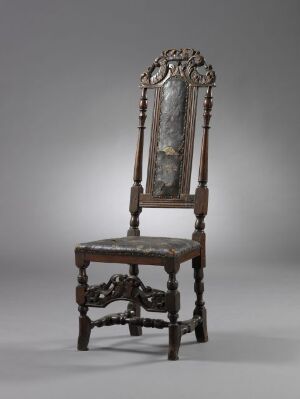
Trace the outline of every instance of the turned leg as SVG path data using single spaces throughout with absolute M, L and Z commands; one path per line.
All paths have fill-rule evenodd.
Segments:
M 169 277 L 167 285 L 168 290 L 166 294 L 166 304 L 168 312 L 168 317 L 170 322 L 169 327 L 169 341 L 168 360 L 178 360 L 178 353 L 180 345 L 181 339 L 181 326 L 177 323 L 178 317 L 178 312 L 180 308 L 180 294 L 178 290 L 178 283 L 176 279 L 176 274 L 179 269 L 180 264 L 174 265 L 169 265 L 165 267 Z
M 91 327 L 91 323 L 90 319 L 87 315 L 88 307 L 83 306 L 79 306 L 79 310 L 80 314 L 79 319 L 79 332 L 77 348 L 80 351 L 87 351 L 88 349 L 88 345 L 90 337 Z
M 130 302 L 127 307 L 128 312 L 129 311 L 133 311 L 134 313 L 134 317 L 140 317 L 141 315 L 141 309 L 140 305 L 136 304 L 137 303 Z M 131 336 L 141 336 L 142 334 L 142 327 L 140 326 L 133 325 L 129 325 L 129 331 Z M 137 276 L 139 273 L 139 269 L 137 264 L 131 264 L 129 268 L 129 274 L 132 276 Z
M 79 319 L 79 332 L 77 348 L 80 351 L 88 351 L 88 345 L 90 336 L 91 328 L 91 319 L 87 316 L 88 308 L 85 304 L 86 299 L 85 294 L 88 286 L 87 281 L 88 281 L 88 277 L 86 273 L 86 269 L 89 263 L 83 263 L 83 262 L 78 265 L 79 262 L 76 262 L 79 268 L 79 272 L 77 280 L 78 280 L 78 285 L 76 289 L 76 300 L 78 304 L 78 309 L 80 314 Z
M 194 269 L 194 290 L 196 294 L 196 298 L 195 307 L 193 314 L 201 317 L 202 321 L 196 328 L 195 331 L 197 342 L 208 342 L 207 324 L 207 315 L 205 306 L 205 302 L 203 300 L 204 285 L 203 280 L 204 275 L 203 271 L 203 267 L 201 265 L 201 257 L 197 257 L 192 260 L 192 264 Z

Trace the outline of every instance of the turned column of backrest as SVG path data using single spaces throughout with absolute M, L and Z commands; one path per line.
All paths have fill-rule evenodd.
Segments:
M 212 104 L 212 88 L 215 83 L 215 75 L 211 65 L 207 65 L 200 52 L 192 49 L 171 49 L 163 52 L 141 76 L 140 86 L 142 91 L 139 107 L 139 117 L 138 138 L 133 178 L 134 183 L 131 189 L 130 208 L 131 217 L 128 235 L 140 236 L 139 223 L 139 216 L 143 207 L 164 208 L 193 208 L 196 216 L 195 230 L 193 234 L 193 239 L 198 241 L 204 246 L 201 255 L 204 265 L 205 253 L 205 246 L 204 219 L 207 213 L 208 194 L 207 183 L 208 157 L 208 135 Z M 198 186 L 194 195 L 190 195 L 190 183 L 193 151 L 198 90 L 201 86 L 207 89 L 204 101 L 203 129 Z M 142 185 L 143 148 L 145 124 L 147 108 L 147 89 L 154 89 L 155 93 L 146 187 L 145 194 Z M 163 140 L 170 141 L 173 145 L 162 148 Z M 178 124 L 174 126 L 169 121 L 173 119 Z M 205 73 L 201 73 L 202 68 Z
M 213 105 L 212 98 L 212 87 L 209 86 L 206 93 L 203 105 L 204 110 L 203 115 L 203 130 L 201 148 L 198 181 L 198 186 L 195 191 L 194 212 L 196 217 L 195 228 L 192 239 L 200 242 L 201 250 L 201 267 L 205 267 L 206 259 L 205 249 L 206 247 L 205 243 L 206 237 L 204 220 L 208 210 L 208 197 L 209 191 L 207 187 L 208 175 L 208 149 L 210 122 L 212 106 Z
M 140 100 L 139 105 L 139 115 L 138 138 L 135 160 L 133 177 L 134 183 L 131 189 L 130 204 L 129 209 L 131 214 L 130 225 L 127 236 L 140 236 L 139 223 L 139 216 L 141 209 L 139 202 L 140 194 L 143 193 L 143 188 L 141 184 L 142 178 L 143 156 L 144 137 L 145 123 L 147 115 L 147 88 L 142 88 Z

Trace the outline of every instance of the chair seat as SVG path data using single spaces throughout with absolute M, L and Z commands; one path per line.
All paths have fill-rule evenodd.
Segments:
M 180 257 L 194 251 L 200 250 L 200 243 L 189 239 L 158 237 L 134 236 L 107 239 L 78 244 L 75 249 L 75 252 L 84 253 L 94 253 L 100 255 L 115 255 L 143 257 Z

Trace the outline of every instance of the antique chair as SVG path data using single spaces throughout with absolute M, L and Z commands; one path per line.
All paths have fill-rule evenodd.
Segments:
M 215 75 L 211 65 L 207 65 L 200 52 L 189 48 L 177 50 L 173 49 L 164 51 L 140 77 L 141 96 L 139 106 L 139 130 L 129 208 L 131 215 L 130 226 L 126 237 L 100 240 L 77 245 L 75 249 L 75 261 L 79 271 L 76 298 L 79 308 L 79 327 L 78 350 L 87 351 L 91 328 L 121 324 L 128 324 L 131 336 L 138 336 L 142 334 L 142 327 L 169 328 L 169 343 L 168 360 L 177 360 L 182 335 L 194 331 L 198 342 L 206 342 L 208 338 L 206 312 L 203 300 L 203 269 L 205 265 L 205 226 L 204 219 L 207 213 L 208 199 L 207 176 L 208 168 L 208 136 L 212 105 L 212 88 L 215 82 Z M 193 208 L 196 218 L 195 229 L 191 239 L 152 237 L 140 236 L 139 216 L 143 208 Z M 176 275 L 182 263 L 191 259 L 194 272 L 194 288 L 196 296 L 195 308 L 191 320 L 179 321 L 180 297 Z M 198 185 L 194 195 L 190 195 L 190 183 L 198 91 L 199 87 L 206 87 L 206 93 L 204 98 L 203 129 Z M 86 270 L 90 262 L 121 263 L 129 264 L 129 274 L 114 274 L 108 282 L 97 285 L 89 285 Z M 141 184 L 144 134 L 147 106 L 147 89 L 154 89 L 155 94 L 146 188 L 145 193 Z M 168 275 L 167 292 L 146 286 L 140 281 L 138 265 L 162 265 Z M 87 315 L 89 307 L 103 308 L 117 300 L 130 301 L 125 312 L 108 315 L 93 321 Z M 167 312 L 168 321 L 141 317 L 141 307 L 150 312 Z

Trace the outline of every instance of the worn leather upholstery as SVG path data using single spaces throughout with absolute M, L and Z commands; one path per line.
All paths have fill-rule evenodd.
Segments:
M 175 77 L 167 80 L 162 89 L 161 104 L 159 126 L 157 149 L 155 165 L 155 174 L 153 192 L 154 196 L 163 197 L 177 197 L 180 195 L 182 168 L 184 153 L 185 128 L 187 99 L 188 89 L 186 82 L 179 78 Z
M 195 241 L 187 239 L 160 237 L 131 236 L 126 237 L 107 239 L 80 244 L 75 247 L 75 252 L 94 253 L 101 255 L 118 255 L 160 257 L 175 257 L 184 255 L 196 250 L 200 250 L 200 244 Z

